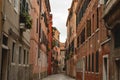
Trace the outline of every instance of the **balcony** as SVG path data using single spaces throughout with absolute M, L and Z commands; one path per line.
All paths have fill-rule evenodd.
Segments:
M 20 15 L 20 29 L 31 29 L 32 27 L 32 20 L 30 16 L 27 12 L 22 12 Z
M 21 31 L 25 31 L 27 29 L 31 29 L 32 25 L 32 20 L 30 15 L 29 14 L 29 10 L 28 12 L 29 8 L 29 5 L 27 1 L 25 0 L 21 0 L 20 5 L 20 16 L 19 20 L 20 24 L 20 29 Z

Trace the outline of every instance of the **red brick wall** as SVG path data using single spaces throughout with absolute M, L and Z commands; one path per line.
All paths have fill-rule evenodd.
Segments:
M 38 63 L 37 59 L 38 61 L 38 45 L 39 33 L 38 35 L 39 31 L 39 25 L 38 28 L 38 32 L 36 31 L 37 25 L 37 19 L 39 19 L 39 5 L 37 4 L 37 0 L 33 0 L 31 1 L 32 7 L 31 12 L 30 12 L 32 19 L 32 27 L 30 35 L 30 47 L 31 45 L 30 50 L 30 55 L 29 60 L 30 62 L 28 63 L 32 64 L 33 69 L 33 73 L 38 74 L 39 72 L 39 68 Z
M 49 17 L 50 22 L 49 25 L 49 35 L 48 33 L 49 44 L 48 44 L 50 51 L 48 53 L 48 76 L 49 74 L 50 76 L 52 67 L 51 62 L 52 50 L 52 13 Z
M 77 72 L 76 79 L 77 80 L 83 80 L 83 76 L 82 72 Z
M 83 17 L 80 22 L 77 28 L 77 35 L 78 37 L 81 33 L 83 28 L 87 29 L 86 28 L 86 21 L 89 19 L 91 19 L 91 35 L 90 37 L 86 37 L 85 35 L 85 42 L 78 47 L 77 50 L 77 54 L 78 60 L 82 58 L 87 56 L 88 58 L 90 54 L 90 71 L 88 71 L 88 62 L 87 65 L 87 69 L 85 73 L 85 80 L 102 80 L 103 72 L 102 73 L 103 69 L 103 55 L 109 54 L 110 53 L 109 46 L 109 45 L 105 43 L 105 45 L 101 45 L 101 43 L 107 39 L 108 39 L 107 35 L 107 31 L 104 25 L 104 21 L 103 21 L 102 17 L 104 6 L 105 5 L 101 5 L 99 8 L 97 3 L 99 2 L 96 0 L 91 0 L 91 1 L 88 8 L 86 10 L 83 16 Z M 99 53 L 99 71 L 97 74 L 96 69 L 96 51 L 100 52 Z M 98 12 L 99 17 L 99 21 L 98 19 L 99 25 L 98 24 L 99 28 L 97 30 L 97 23 L 96 25 L 97 17 L 97 7 L 99 10 L 99 14 Z M 92 73 L 92 52 L 94 55 L 94 70 Z M 81 73 L 77 73 L 77 75 L 76 75 L 78 80 L 82 80 L 81 79 L 82 74 Z M 93 17 L 94 14 L 94 19 Z

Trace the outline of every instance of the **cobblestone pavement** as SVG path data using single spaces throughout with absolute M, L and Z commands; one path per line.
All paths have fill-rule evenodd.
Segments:
M 44 80 L 76 80 L 74 79 L 69 77 L 63 74 L 56 74 L 54 75 L 48 76 L 47 78 L 41 79 Z

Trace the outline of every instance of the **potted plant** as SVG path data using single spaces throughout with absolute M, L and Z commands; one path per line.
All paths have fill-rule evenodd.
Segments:
M 20 15 L 20 23 L 24 23 L 25 25 L 26 30 L 27 29 L 31 29 L 32 25 L 32 20 L 30 16 L 27 12 L 22 12 Z

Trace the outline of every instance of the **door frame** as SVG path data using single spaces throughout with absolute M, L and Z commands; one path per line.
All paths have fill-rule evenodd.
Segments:
M 105 70 L 104 65 L 105 67 L 104 63 L 104 59 L 107 58 L 107 76 L 106 74 L 107 80 L 109 80 L 109 55 L 107 54 L 108 55 L 104 55 L 103 58 L 103 80 L 104 80 L 104 75 L 105 77 L 104 73 L 105 75 Z
M 83 79 L 81 80 L 85 80 L 85 56 L 81 59 L 84 59 L 82 60 L 83 64 Z

